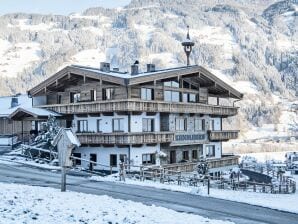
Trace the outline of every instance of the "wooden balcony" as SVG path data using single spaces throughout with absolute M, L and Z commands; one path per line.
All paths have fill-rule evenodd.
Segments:
M 57 104 L 37 106 L 35 107 L 48 109 L 59 113 L 66 114 L 74 114 L 107 112 L 130 111 L 135 111 L 154 112 L 177 113 L 195 113 L 215 115 L 224 116 L 232 116 L 237 114 L 238 107 L 233 107 L 212 105 L 197 103 L 166 102 L 162 101 L 146 101 L 130 99 L 123 100 L 99 101 L 90 102 L 86 102 L 67 104 Z
M 230 130 L 228 131 L 208 131 L 208 136 L 210 141 L 227 141 L 231 139 L 237 139 L 238 137 L 239 130 Z
M 154 132 L 147 133 L 141 132 L 143 133 L 124 133 L 118 132 L 120 133 L 76 133 L 77 136 L 81 144 L 114 144 L 118 145 L 139 144 L 161 143 L 165 143 L 170 142 L 174 140 L 174 133 L 170 132 L 160 132 L 152 133 Z

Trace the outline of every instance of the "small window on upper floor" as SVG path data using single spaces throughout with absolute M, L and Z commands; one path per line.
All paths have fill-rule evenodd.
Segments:
M 147 88 L 141 88 L 141 99 L 144 100 L 153 100 L 154 98 L 154 93 L 153 89 Z
M 113 88 L 106 88 L 101 91 L 103 91 L 102 95 L 102 99 L 105 100 L 110 100 L 114 99 L 115 89 Z

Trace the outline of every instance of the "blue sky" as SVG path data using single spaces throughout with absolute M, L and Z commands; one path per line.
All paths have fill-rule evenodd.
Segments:
M 81 12 L 90 7 L 94 7 L 99 6 L 111 8 L 124 6 L 128 4 L 131 0 L 0 0 L 0 15 L 8 13 L 18 12 L 35 13 L 43 13 L 43 14 L 47 13 L 67 15 L 73 12 Z

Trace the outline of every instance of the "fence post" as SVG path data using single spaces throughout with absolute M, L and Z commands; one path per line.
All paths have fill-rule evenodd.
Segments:
M 208 176 L 207 188 L 208 196 L 210 193 L 210 177 Z

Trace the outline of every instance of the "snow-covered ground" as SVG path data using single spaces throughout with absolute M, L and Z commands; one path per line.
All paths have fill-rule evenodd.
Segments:
M 253 157 L 257 159 L 257 161 L 262 163 L 267 161 L 270 160 L 275 160 L 277 161 L 284 162 L 286 158 L 285 159 L 285 154 L 288 152 L 292 152 L 290 151 L 284 151 L 282 152 L 268 152 L 252 153 L 240 154 L 241 157 L 248 156 Z
M 250 192 L 237 191 L 217 189 L 211 188 L 209 197 L 211 197 L 234 201 L 271 208 L 283 211 L 298 213 L 298 208 L 297 204 L 298 198 L 298 193 L 292 194 L 270 194 Z M 187 193 L 204 196 L 208 196 L 207 193 L 207 187 L 205 186 L 191 187 L 193 186 L 180 186 L 172 184 L 163 184 L 158 182 L 148 181 L 149 180 L 143 181 L 129 179 L 125 179 L 127 180 L 122 184 L 130 184 L 135 185 L 152 187 L 156 188 Z M 102 177 L 95 176 L 91 177 L 91 180 L 96 181 L 105 181 L 120 182 L 117 175 L 110 175 L 112 176 Z M 295 174 L 296 184 L 298 181 L 298 176 Z
M 227 221 L 213 220 L 191 214 L 181 213 L 165 208 L 154 206 L 149 206 L 139 203 L 115 199 L 107 196 L 98 196 L 72 192 L 61 192 L 57 189 L 37 187 L 22 185 L 0 183 L 0 222 L 8 224 L 19 223 L 41 223 L 45 224 L 54 223 L 83 223 L 87 224 L 98 223 L 140 223 L 144 224 L 161 223 L 198 223 L 225 224 L 232 223 Z
M 46 169 L 53 170 L 60 170 L 61 168 L 57 166 L 53 166 L 46 163 L 39 163 L 35 161 L 29 160 L 31 159 L 26 159 L 25 157 L 17 156 L 1 156 L 0 159 L 0 163 L 3 164 L 11 165 L 18 164 L 25 165 L 33 167 Z

